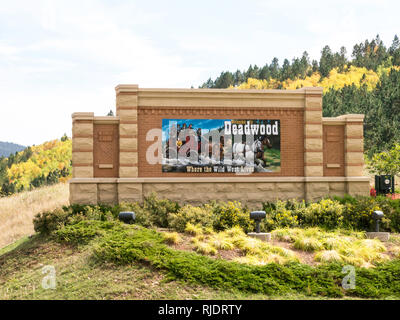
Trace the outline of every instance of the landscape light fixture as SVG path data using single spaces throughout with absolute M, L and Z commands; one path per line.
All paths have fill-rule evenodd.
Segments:
M 379 232 L 379 224 L 383 217 L 384 217 L 384 213 L 381 211 L 373 211 L 373 212 L 372 216 L 375 221 L 375 232 Z
M 265 219 L 266 215 L 266 212 L 264 211 L 254 211 L 250 213 L 250 219 L 254 220 L 256 224 L 255 232 L 258 233 L 260 233 L 260 224 L 261 220 Z
M 119 220 L 127 224 L 133 224 L 135 221 L 136 216 L 134 212 L 120 212 L 119 215 Z

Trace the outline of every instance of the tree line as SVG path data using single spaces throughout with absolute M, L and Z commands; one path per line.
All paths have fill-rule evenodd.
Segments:
M 4 196 L 8 196 L 18 192 L 29 190 L 45 185 L 53 184 L 62 181 L 66 181 L 71 174 L 72 141 L 65 135 L 61 139 L 48 142 L 38 146 L 27 147 L 23 151 L 12 154 L 8 157 L 0 157 L 0 197 Z
M 308 53 L 304 52 L 301 58 L 293 58 L 291 63 L 287 58 L 280 66 L 278 59 L 274 58 L 271 63 L 260 68 L 251 64 L 247 71 L 223 72 L 215 80 L 209 79 L 199 88 L 226 88 L 231 87 L 246 88 L 262 88 L 293 89 L 308 84 L 322 86 L 329 83 L 329 87 L 324 87 L 323 104 L 323 116 L 330 117 L 352 113 L 365 113 L 364 132 L 364 150 L 369 157 L 376 153 L 388 150 L 395 146 L 400 140 L 400 40 L 396 34 L 391 44 L 387 48 L 378 35 L 373 39 L 354 45 L 351 59 L 346 58 L 346 50 L 343 46 L 339 52 L 333 52 L 328 45 L 322 49 L 319 61 L 315 60 L 310 62 Z M 353 80 L 355 73 L 362 74 L 357 83 Z M 340 85 L 332 86 L 336 82 L 341 81 Z M 341 80 L 334 75 L 342 75 Z
M 273 79 L 283 81 L 290 79 L 303 79 L 317 72 L 323 77 L 326 77 L 332 69 L 337 68 L 341 73 L 347 65 L 347 67 L 353 65 L 357 67 L 364 67 L 376 72 L 379 66 L 386 66 L 393 65 L 400 66 L 400 41 L 396 34 L 390 47 L 386 48 L 378 34 L 374 39 L 365 41 L 353 46 L 352 59 L 349 60 L 346 56 L 347 52 L 346 48 L 342 46 L 338 52 L 333 52 L 328 45 L 322 49 L 319 61 L 315 60 L 310 61 L 309 54 L 305 50 L 301 58 L 295 57 L 291 62 L 285 58 L 281 66 L 277 57 L 273 58 L 270 64 L 266 63 L 264 66 L 250 65 L 248 69 L 243 71 L 237 69 L 235 72 L 227 71 L 223 71 L 214 81 L 210 78 L 199 87 L 202 88 L 227 88 L 237 86 L 246 81 L 250 78 L 264 80 L 268 80 Z

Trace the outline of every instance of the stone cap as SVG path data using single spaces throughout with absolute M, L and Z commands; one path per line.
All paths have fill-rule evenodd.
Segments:
M 152 92 L 154 93 L 158 92 L 163 93 L 224 93 L 251 93 L 290 94 L 317 94 L 322 94 L 324 88 L 320 87 L 305 87 L 294 90 L 278 89 L 238 89 L 234 88 L 230 89 L 214 89 L 174 88 L 141 88 L 136 84 L 118 84 L 115 89 L 117 93 L 139 92 L 148 93 Z
M 369 177 L 285 177 L 281 176 L 273 177 L 256 177 L 248 176 L 226 177 L 217 177 L 165 177 L 143 178 L 74 178 L 69 180 L 70 184 L 77 183 L 228 183 L 244 183 L 248 182 L 261 183 L 285 183 L 318 182 L 323 182 L 327 183 L 332 182 L 369 182 Z
M 343 115 L 336 117 L 323 117 L 322 119 L 324 124 L 345 124 L 348 122 L 361 122 L 361 124 L 364 120 L 365 116 L 364 114 L 345 114 L 347 115 Z
M 94 117 L 94 113 L 92 112 L 76 112 L 72 114 L 72 119 L 77 120 L 77 119 L 82 120 L 92 120 Z
M 135 93 L 138 91 L 139 87 L 137 84 L 120 84 L 115 87 L 116 94 L 123 93 Z

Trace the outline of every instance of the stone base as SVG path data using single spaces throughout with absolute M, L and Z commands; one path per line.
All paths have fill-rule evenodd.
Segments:
M 259 210 L 263 202 L 281 200 L 287 200 L 296 198 L 300 200 L 316 201 L 326 196 L 343 196 L 347 189 L 351 195 L 362 194 L 369 195 L 369 179 L 362 177 L 269 177 L 249 176 L 223 177 L 159 178 L 74 178 L 70 180 L 70 204 L 84 204 L 134 202 L 142 202 L 144 198 L 155 192 L 159 198 L 178 201 L 182 205 L 188 204 L 197 205 L 206 203 L 211 200 L 232 201 L 240 201 L 243 205 L 247 205 L 250 210 Z
M 386 242 L 388 241 L 390 237 L 390 233 L 388 232 L 367 232 L 366 235 L 368 239 L 375 239 L 375 238 L 380 240 L 381 241 Z
M 271 233 L 256 233 L 252 232 L 254 233 L 248 233 L 247 235 L 250 237 L 258 239 L 263 241 L 267 241 L 267 242 L 271 241 Z

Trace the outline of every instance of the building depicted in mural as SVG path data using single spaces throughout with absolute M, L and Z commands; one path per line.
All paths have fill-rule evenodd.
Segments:
M 121 85 L 116 88 L 117 99 L 116 116 L 98 117 L 91 113 L 73 113 L 73 177 L 70 181 L 70 203 L 113 203 L 125 201 L 139 201 L 154 191 L 160 196 L 182 202 L 199 203 L 211 200 L 239 200 L 250 205 L 270 200 L 295 198 L 313 200 L 329 195 L 360 194 L 367 195 L 369 191 L 369 179 L 363 176 L 363 115 L 349 114 L 334 118 L 322 118 L 322 88 L 304 88 L 296 90 L 177 89 L 142 89 L 135 85 Z

